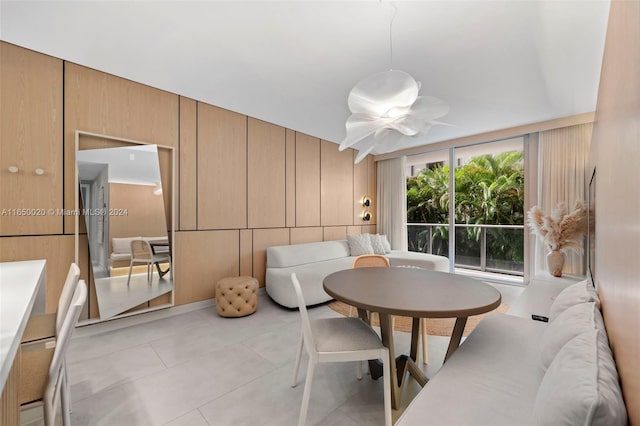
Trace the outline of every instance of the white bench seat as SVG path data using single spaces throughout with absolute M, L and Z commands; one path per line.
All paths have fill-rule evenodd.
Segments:
M 414 399 L 396 424 L 401 426 L 420 425 L 503 425 L 508 426 L 533 424 L 533 407 L 538 389 L 544 375 L 540 358 L 539 346 L 546 323 L 504 314 L 491 314 L 486 316 L 441 369 Z

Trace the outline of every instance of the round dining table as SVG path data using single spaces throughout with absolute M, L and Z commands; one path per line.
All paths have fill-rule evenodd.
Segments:
M 396 410 L 400 404 L 400 392 L 407 370 L 423 387 L 428 380 L 416 363 L 417 358 L 420 322 L 420 318 L 456 318 L 448 348 L 445 357 L 445 362 L 459 346 L 468 317 L 485 313 L 495 309 L 501 304 L 501 293 L 493 287 L 476 279 L 465 276 L 416 268 L 391 267 L 387 268 L 357 268 L 339 271 L 328 275 L 323 281 L 323 289 L 335 299 L 357 307 L 360 318 L 370 323 L 369 312 L 377 312 L 379 316 L 382 342 L 388 348 L 391 361 L 392 405 Z M 409 356 L 395 357 L 391 316 L 403 316 L 413 318 L 411 344 Z M 377 362 L 370 360 L 369 364 L 372 377 L 377 379 L 382 373 Z

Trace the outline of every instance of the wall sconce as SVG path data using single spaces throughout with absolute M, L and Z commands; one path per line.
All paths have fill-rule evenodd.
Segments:
M 371 199 L 366 195 L 364 195 L 361 201 L 362 206 L 365 207 L 370 207 L 371 203 Z
M 365 221 L 370 221 L 372 216 L 370 212 L 368 210 L 364 210 L 362 214 L 362 220 Z
M 12 173 L 18 173 L 19 170 L 17 166 L 9 166 L 8 169 L 9 172 Z

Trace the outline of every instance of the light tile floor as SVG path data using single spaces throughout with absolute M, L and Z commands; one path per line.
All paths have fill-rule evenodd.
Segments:
M 297 421 L 305 376 L 306 355 L 303 359 L 299 384 L 296 388 L 290 387 L 293 364 L 300 331 L 300 320 L 298 311 L 284 309 L 273 303 L 263 291 L 259 297 L 259 308 L 256 314 L 242 318 L 229 319 L 218 317 L 212 307 L 109 331 L 92 332 L 106 327 L 94 326 L 79 330 L 72 342 L 67 359 L 72 398 L 72 424 L 78 426 L 190 425 L 296 425 Z M 365 376 L 360 382 L 356 379 L 355 364 L 319 364 L 315 372 L 308 421 L 308 425 L 383 425 L 383 383 Z M 448 341 L 447 337 L 429 336 L 429 355 L 431 363 L 423 367 L 429 376 L 433 376 L 441 366 Z M 511 304 L 523 287 L 494 284 L 502 292 L 504 303 Z M 410 380 L 404 391 L 402 408 L 394 413 L 394 421 L 420 388 Z M 396 332 L 395 336 L 397 353 L 408 353 L 410 339 L 409 333 Z M 311 317 L 331 317 L 340 315 L 323 305 L 309 310 Z M 25 412 L 20 423 L 24 425 L 43 424 L 37 413 Z M 122 324 L 135 323 L 135 319 L 115 320 Z

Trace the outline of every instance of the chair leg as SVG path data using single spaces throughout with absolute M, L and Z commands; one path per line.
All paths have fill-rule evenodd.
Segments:
M 147 275 L 148 285 L 151 285 L 152 281 L 151 282 L 152 275 L 152 271 L 151 267 L 152 265 L 151 263 L 147 263 Z
M 357 379 L 360 380 L 362 379 L 363 365 L 363 361 L 357 361 Z
M 62 370 L 62 379 L 63 381 L 60 389 L 61 397 L 62 422 L 63 426 L 71 426 L 70 415 L 70 394 L 68 393 L 66 373 L 66 369 L 64 367 Z
M 384 402 L 385 422 L 385 426 L 392 426 L 392 419 L 391 396 L 391 369 L 389 363 L 394 361 L 389 360 L 389 354 L 388 351 L 382 355 L 383 367 L 384 393 Z
M 128 275 L 127 286 L 129 286 L 132 272 L 133 262 L 130 262 L 129 274 Z
M 305 380 L 305 384 L 302 403 L 298 426 L 305 426 L 310 396 L 312 386 L 312 382 L 315 366 L 314 360 L 310 357 L 307 371 L 307 375 Z
M 293 374 L 292 383 L 291 387 L 296 387 L 297 383 L 300 363 L 302 354 L 304 341 L 303 334 L 301 333 L 294 367 Z
M 422 340 L 423 360 L 423 364 L 428 364 L 428 343 L 427 326 L 426 319 L 422 318 L 420 323 L 421 325 Z

